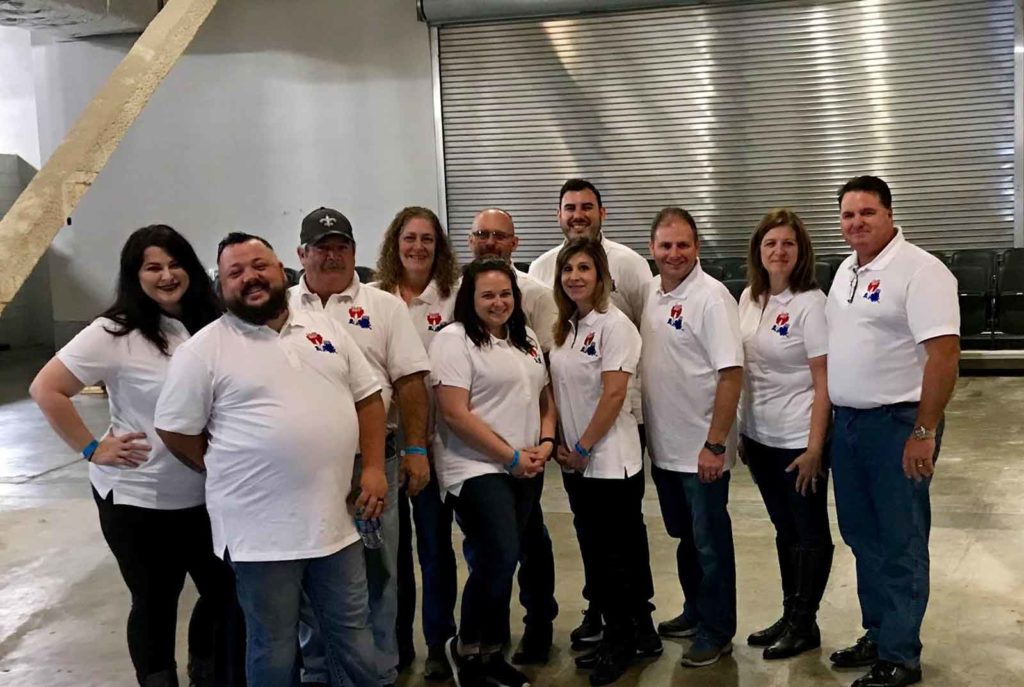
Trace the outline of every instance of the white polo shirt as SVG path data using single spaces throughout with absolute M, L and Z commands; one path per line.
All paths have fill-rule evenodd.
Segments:
M 432 384 L 456 387 L 469 391 L 469 403 L 473 413 L 511 446 L 516 449 L 538 445 L 540 438 L 540 394 L 548 382 L 546 366 L 534 332 L 528 329 L 527 333 L 534 345 L 527 354 L 503 340 L 491 337 L 491 346 L 478 347 L 467 337 L 462 323 L 452 323 L 436 336 L 431 346 Z M 439 413 L 437 423 L 437 435 L 443 447 L 437 454 L 436 467 L 441 490 L 458 496 L 465 480 L 482 475 L 504 473 L 504 467 L 486 454 L 469 445 L 448 428 Z
M 602 237 L 601 242 L 607 255 L 610 273 L 614 283 L 611 300 L 635 325 L 639 326 L 641 315 L 647 295 L 647 286 L 653 276 L 649 265 L 645 259 L 629 247 Z M 531 263 L 528 274 L 533 278 L 549 288 L 555 289 L 557 255 L 567 242 L 547 251 Z
M 99 317 L 81 331 L 57 353 L 57 357 L 80 383 L 88 386 L 103 382 L 107 389 L 112 430 L 118 435 L 141 431 L 152 448 L 146 461 L 136 468 L 122 468 L 89 464 L 90 482 L 103 499 L 113 491 L 113 503 L 159 510 L 174 510 L 198 506 L 204 502 L 205 478 L 180 462 L 166 448 L 154 428 L 153 420 L 158 398 L 164 383 L 171 358 L 163 353 L 137 330 L 123 336 L 115 336 L 106 330 L 117 331 L 121 328 L 111 320 Z M 190 337 L 181 321 L 161 316 L 160 329 L 168 341 L 168 355 Z
M 741 296 L 739 303 L 740 326 L 744 350 L 744 386 L 739 415 L 739 433 L 757 442 L 775 448 L 798 449 L 807 448 L 810 431 L 810 418 L 814 395 L 813 381 L 808 359 L 826 355 L 828 346 L 825 313 L 826 295 L 817 289 L 794 294 L 788 289 L 777 295 L 769 295 L 763 309 L 760 303 L 752 301 L 749 286 Z
M 636 375 L 640 356 L 641 340 L 635 326 L 616 306 L 610 304 L 606 313 L 593 310 L 577 322 L 570 322 L 570 330 L 564 343 L 552 349 L 550 356 L 552 384 L 565 443 L 570 448 L 576 444 L 590 423 L 602 392 L 602 372 L 621 371 Z M 625 401 L 611 429 L 591 449 L 591 456 L 584 473 L 584 477 L 618 479 L 635 475 L 643 466 L 636 420 L 631 413 L 629 404 Z
M 393 381 L 417 372 L 429 372 L 430 366 L 426 351 L 420 339 L 404 302 L 395 296 L 375 288 L 368 288 L 360 283 L 358 275 L 354 273 L 352 284 L 343 292 L 331 295 L 324 305 L 318 295 L 310 291 L 304 277 L 289 290 L 289 304 L 292 309 L 324 313 L 343 325 L 346 331 L 355 341 L 375 371 L 382 388 L 382 397 L 386 408 L 392 410 Z M 397 427 L 397 415 L 393 411 L 389 415 L 389 428 Z
M 216 555 L 223 557 L 226 549 L 235 561 L 295 560 L 330 555 L 360 539 L 345 503 L 351 488 L 354 457 L 358 449 L 358 422 L 354 404 L 380 390 L 375 372 L 345 329 L 323 314 L 294 310 L 279 334 L 266 326 L 253 326 L 228 313 L 202 330 L 175 352 L 156 411 L 157 428 L 194 436 L 208 430 L 206 495 Z
M 458 285 L 453 286 L 451 293 L 448 297 L 442 297 L 437 285 L 436 281 L 432 280 L 420 295 L 407 304 L 407 308 L 409 315 L 425 349 L 429 351 L 430 345 L 433 338 L 445 325 L 451 322 Z M 401 302 L 405 304 L 397 288 L 393 293 Z M 377 282 L 368 285 L 372 287 L 377 287 Z
M 543 352 L 548 353 L 553 345 L 553 329 L 558 317 L 557 305 L 551 288 L 532 278 L 526 273 L 515 270 L 517 281 L 522 297 L 522 306 L 528 326 L 535 332 Z
M 898 403 L 919 401 L 926 355 L 923 343 L 929 339 L 946 335 L 959 335 L 960 321 L 956 279 L 940 260 L 905 240 L 901 229 L 897 228 L 897 234 L 876 258 L 866 265 L 858 267 L 856 253 L 848 257 L 838 268 L 826 305 L 829 362 L 828 379 L 829 394 L 834 405 L 865 409 Z
M 666 293 L 661 290 L 661 280 L 657 276 L 652 280 L 641 329 L 643 340 L 642 370 L 644 376 L 643 395 L 648 441 L 652 462 L 661 469 L 689 473 L 697 473 L 698 457 L 710 429 L 720 370 L 743 365 L 743 352 L 736 302 L 725 285 L 704 273 L 698 261 L 690 273 L 673 291 Z M 734 423 L 726 441 L 725 468 L 730 469 L 735 460 L 737 429 Z

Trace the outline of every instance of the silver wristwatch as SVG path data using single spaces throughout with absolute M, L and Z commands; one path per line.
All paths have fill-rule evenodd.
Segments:
M 922 426 L 915 426 L 912 433 L 912 437 L 917 440 L 936 439 L 936 434 L 935 430 L 930 430 Z

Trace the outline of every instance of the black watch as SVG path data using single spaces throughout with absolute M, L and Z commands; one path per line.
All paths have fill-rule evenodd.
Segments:
M 712 443 L 706 440 L 704 444 L 704 447 L 717 456 L 723 455 L 726 451 L 726 446 L 723 444 Z

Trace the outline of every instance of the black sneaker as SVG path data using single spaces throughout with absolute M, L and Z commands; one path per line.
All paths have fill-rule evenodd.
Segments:
M 452 674 L 456 687 L 488 687 L 484 672 L 484 666 L 480 655 L 460 656 L 457 649 L 458 640 L 456 636 L 447 641 L 444 647 L 446 658 Z
M 617 681 L 626 671 L 634 659 L 635 653 L 631 647 L 607 647 L 602 652 L 589 678 L 589 682 L 592 687 L 600 687 Z
M 886 661 L 878 661 L 873 666 L 870 672 L 853 683 L 852 687 L 903 687 L 921 682 L 922 677 L 921 668 L 910 668 Z
M 649 616 L 637 621 L 635 638 L 636 648 L 636 656 L 639 658 L 654 658 L 663 654 L 663 645 L 660 637 L 654 626 L 653 622 Z
M 530 683 L 527 676 L 507 662 L 502 652 L 497 652 L 488 657 L 483 664 L 483 674 L 488 687 L 529 687 Z
M 830 661 L 836 668 L 855 668 L 873 666 L 878 659 L 878 648 L 875 642 L 865 635 L 858 639 L 854 646 L 839 650 L 831 654 Z
M 580 650 L 599 643 L 603 637 L 603 625 L 601 613 L 591 608 L 587 608 L 583 613 L 584 618 L 580 625 L 571 632 L 570 637 L 572 648 L 575 650 Z
M 516 665 L 538 665 L 545 664 L 549 661 L 553 632 L 551 624 L 537 626 L 533 625 L 526 626 L 523 636 L 511 659 L 512 663 Z
M 433 681 L 446 680 L 452 676 L 451 668 L 447 659 L 445 645 L 442 644 L 428 647 L 428 653 L 425 662 L 423 675 L 426 680 Z
M 657 632 L 660 636 L 670 638 L 686 638 L 695 636 L 697 631 L 697 625 L 688 621 L 682 613 L 680 615 L 670 620 L 659 623 L 657 628 Z

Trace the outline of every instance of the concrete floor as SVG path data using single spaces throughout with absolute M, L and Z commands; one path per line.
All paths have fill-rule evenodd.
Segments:
M 129 686 L 134 683 L 124 638 L 128 597 L 114 560 L 102 540 L 84 466 L 55 437 L 25 392 L 32 375 L 44 360 L 37 353 L 0 352 L 0 686 Z M 932 491 L 933 508 L 931 601 L 923 632 L 925 680 L 931 686 L 987 685 L 994 687 L 1024 684 L 1024 445 L 1024 378 L 976 377 L 961 379 L 948 414 L 946 439 Z M 634 667 L 618 685 L 847 685 L 859 674 L 830 670 L 827 652 L 852 642 L 861 634 L 851 554 L 839 543 L 833 573 L 820 616 L 824 648 L 788 661 L 767 664 L 741 638 L 776 619 L 780 607 L 772 528 L 749 475 L 741 466 L 734 475 L 731 503 L 738 563 L 739 640 L 734 654 L 713 667 L 690 671 L 677 663 L 686 642 L 669 642 L 661 659 Z M 566 502 L 557 476 L 547 482 L 543 503 L 556 550 L 560 612 L 556 625 L 556 648 L 550 666 L 530 673 L 535 685 L 586 685 L 586 676 L 575 670 L 566 637 L 581 615 L 581 566 Z M 659 620 L 676 615 L 682 603 L 675 572 L 673 544 L 663 530 L 653 486 L 646 500 Z M 85 397 L 75 401 L 91 427 L 100 433 L 107 419 L 105 398 Z M 184 593 L 179 628 L 179 666 L 184 666 L 184 628 L 194 593 L 190 585 Z M 420 658 L 399 684 L 421 686 L 423 646 L 419 647 Z

